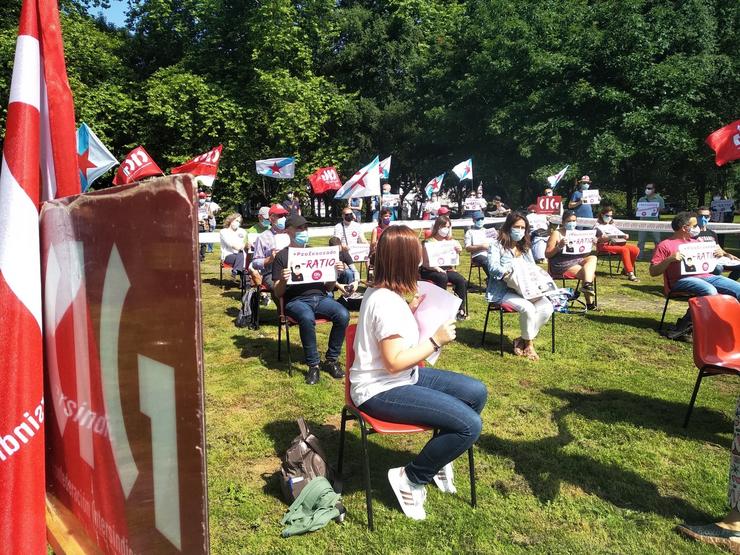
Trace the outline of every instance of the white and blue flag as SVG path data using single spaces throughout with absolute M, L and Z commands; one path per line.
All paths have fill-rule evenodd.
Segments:
M 380 196 L 380 183 L 379 158 L 377 155 L 373 161 L 368 164 L 355 173 L 337 192 L 334 198 L 337 200 L 361 197 L 376 196 Z
M 103 144 L 89 127 L 86 123 L 82 123 L 77 131 L 77 143 L 78 165 L 82 192 L 86 191 L 96 179 L 105 173 L 112 167 L 118 164 L 118 161 Z
M 451 171 L 457 176 L 460 181 L 468 179 L 473 179 L 472 158 L 460 163 L 453 167 Z
M 256 161 L 256 172 L 261 175 L 277 179 L 291 179 L 294 177 L 295 169 L 295 158 L 291 157 L 284 157 L 282 158 L 273 158 Z

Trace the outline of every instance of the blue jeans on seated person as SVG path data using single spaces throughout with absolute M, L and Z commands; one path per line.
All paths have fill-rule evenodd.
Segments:
M 438 429 L 440 433 L 428 442 L 414 460 L 405 467 L 406 475 L 413 484 L 429 484 L 441 468 L 465 452 L 477 441 L 482 429 L 481 412 L 487 400 L 486 386 L 478 380 L 459 373 L 420 366 L 417 384 L 400 386 L 380 393 L 367 400 L 358 408 L 369 415 L 391 422 L 422 425 Z
M 337 282 L 341 284 L 349 284 L 359 280 L 359 273 L 351 268 L 353 267 L 348 267 L 341 272 L 337 273 Z
M 326 360 L 337 360 L 340 354 L 350 316 L 346 308 L 329 296 L 325 295 L 312 295 L 293 298 L 285 306 L 285 314 L 297 321 L 298 325 L 306 363 L 310 367 L 317 366 L 320 362 L 320 356 L 318 350 L 315 329 L 315 321 L 317 317 L 322 317 L 331 321 L 332 325 L 326 353 Z
M 673 284 L 672 291 L 678 291 L 687 292 L 699 296 L 707 296 L 719 294 L 724 294 L 732 296 L 740 301 L 740 283 L 736 282 L 724 276 L 714 275 L 704 278 L 700 278 L 688 276 L 678 280 Z

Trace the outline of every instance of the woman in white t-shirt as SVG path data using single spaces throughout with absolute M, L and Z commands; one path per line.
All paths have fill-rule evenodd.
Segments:
M 232 274 L 236 275 L 244 271 L 246 256 L 245 250 L 248 250 L 248 236 L 245 230 L 240 227 L 242 220 L 241 214 L 233 213 L 228 216 L 224 221 L 224 226 L 220 233 L 221 256 L 222 261 L 232 266 Z
M 480 381 L 461 374 L 419 366 L 421 362 L 455 338 L 455 322 L 451 321 L 439 327 L 431 337 L 419 337 L 419 329 L 413 313 L 421 301 L 416 292 L 419 265 L 422 258 L 422 249 L 416 234 L 406 226 L 392 226 L 385 230 L 378 243 L 375 255 L 375 276 L 373 286 L 366 291 L 361 306 L 354 345 L 355 359 L 350 371 L 351 397 L 358 408 L 370 415 L 387 421 L 422 425 L 437 429 L 441 432 L 429 441 L 415 459 L 404 467 L 388 470 L 389 481 L 405 514 L 414 519 L 424 519 L 425 485 L 433 481 L 444 491 L 454 492 L 451 462 L 471 447 L 480 435 L 482 425 L 480 415 L 487 398 L 487 390 Z M 404 296 L 413 296 L 409 303 Z

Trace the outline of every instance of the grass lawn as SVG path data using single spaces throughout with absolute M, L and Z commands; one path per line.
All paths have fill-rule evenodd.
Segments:
M 682 540 L 672 529 L 680 521 L 709 522 L 725 514 L 731 423 L 740 384 L 729 376 L 704 379 L 688 431 L 681 426 L 697 373 L 690 344 L 670 341 L 655 333 L 663 304 L 661 279 L 649 277 L 646 263 L 638 263 L 639 284 L 632 284 L 623 277 L 609 277 L 606 260 L 599 265 L 598 281 L 600 312 L 585 316 L 557 315 L 557 354 L 549 353 L 549 323 L 535 343 L 542 358 L 537 364 L 511 355 L 511 340 L 518 335 L 517 316 L 505 316 L 505 356 L 498 356 L 498 317 L 490 323 L 485 347 L 479 347 L 486 306 L 482 292 L 472 291 L 469 296 L 470 318 L 458 326 L 458 340 L 444 349 L 436 366 L 475 376 L 488 386 L 489 399 L 483 415 L 484 429 L 476 449 L 478 509 L 471 509 L 466 458 L 455 462 L 457 495 L 443 494 L 430 485 L 426 521 L 416 522 L 404 517 L 386 480 L 387 468 L 404 465 L 429 437 L 423 434 L 398 437 L 376 436 L 370 439 L 376 532 L 367 531 L 358 427 L 350 425 L 346 452 L 344 501 L 349 513 L 343 526 L 332 523 L 319 532 L 283 540 L 279 522 L 286 509 L 276 476 L 280 456 L 298 432 L 294 419 L 303 415 L 335 461 L 344 385 L 323 373 L 319 385 L 307 386 L 303 380 L 302 355 L 297 328 L 292 335 L 295 373 L 289 378 L 285 361 L 277 362 L 277 316 L 273 305 L 262 311 L 262 327 L 256 331 L 239 330 L 233 323 L 238 307 L 238 287 L 220 289 L 217 252 L 202 264 L 203 325 L 205 342 L 207 435 L 211 546 L 214 554 L 331 553 L 618 553 L 711 553 L 716 549 Z M 671 323 L 686 310 L 686 303 L 671 301 L 666 321 Z M 320 352 L 326 347 L 328 326 L 318 326 Z M 467 255 L 459 271 L 468 276 Z

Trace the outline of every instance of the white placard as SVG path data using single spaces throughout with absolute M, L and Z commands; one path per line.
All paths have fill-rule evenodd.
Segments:
M 370 248 L 370 244 L 364 244 L 358 243 L 350 246 L 349 245 L 348 252 L 354 263 L 355 262 L 364 262 L 368 260 L 369 256 Z
M 385 194 L 381 196 L 381 206 L 384 208 L 393 208 L 398 207 L 399 203 L 399 195 L 395 194 Z
M 506 279 L 507 285 L 523 296 L 526 300 L 539 298 L 548 293 L 555 292 L 558 288 L 552 278 L 546 271 L 535 264 L 529 263 L 521 257 L 517 257 L 512 260 L 512 274 Z
M 480 199 L 473 197 L 467 197 L 464 202 L 464 211 L 476 211 L 480 209 Z
M 258 233 L 249 233 L 248 236 L 248 241 L 250 245 L 254 245 L 259 235 Z
M 331 282 L 336 281 L 336 263 L 339 257 L 339 246 L 327 246 L 329 247 L 306 248 L 299 248 L 291 247 L 288 251 L 288 268 L 290 271 L 290 276 L 287 283 L 292 284 L 318 282 Z
M 711 211 L 724 213 L 732 211 L 734 206 L 734 199 L 724 199 L 720 200 L 713 200 L 710 205 Z
M 659 215 L 660 203 L 658 202 L 647 202 L 643 201 L 637 203 L 636 213 L 636 217 L 640 218 L 645 217 L 655 217 Z
M 601 198 L 598 189 L 591 189 L 582 191 L 582 204 L 591 205 L 595 205 L 601 203 Z
M 417 285 L 417 292 L 422 298 L 414 314 L 419 330 L 419 336 L 421 340 L 431 337 L 439 327 L 449 321 L 454 319 L 462 303 L 462 299 L 431 283 L 419 281 Z M 427 359 L 432 364 L 436 361 L 439 355 L 438 351 L 431 354 Z
M 275 249 L 279 251 L 286 247 L 288 247 L 290 243 L 290 237 L 285 233 L 281 233 L 274 235 L 275 243 Z
M 532 230 L 537 230 L 541 229 L 546 230 L 549 228 L 549 223 L 546 214 L 537 214 L 533 213 L 531 214 L 527 214 L 527 219 L 529 222 Z
M 681 275 L 690 275 L 711 273 L 715 268 L 718 259 L 713 255 L 717 247 L 716 243 L 712 241 L 702 242 L 698 241 L 679 245 L 678 250 L 684 257 L 681 263 Z
M 586 255 L 591 252 L 596 236 L 596 230 L 568 230 L 564 238 L 565 240 L 565 244 L 562 251 L 563 254 L 577 254 Z
M 620 230 L 613 224 L 600 224 L 597 229 L 605 236 L 610 239 L 617 240 L 626 240 L 627 235 Z
M 425 246 L 430 267 L 439 266 L 455 266 L 459 264 L 459 253 L 457 249 L 461 249 L 459 241 L 454 240 L 444 240 L 440 241 L 426 241 Z
M 731 268 L 740 265 L 740 260 L 732 259 L 726 256 L 722 256 L 724 257 L 717 258 L 715 262 L 716 266 L 721 266 L 725 269 Z
M 493 227 L 489 228 L 486 228 L 486 237 L 489 239 L 497 239 L 498 237 L 498 231 Z

